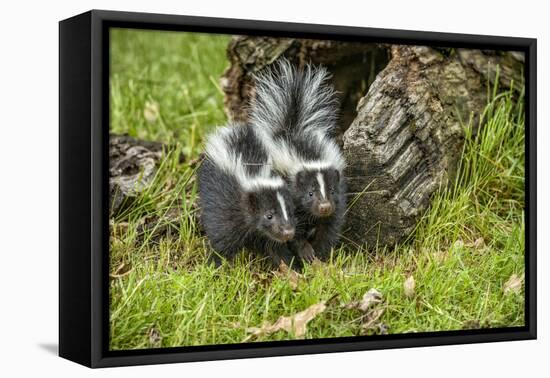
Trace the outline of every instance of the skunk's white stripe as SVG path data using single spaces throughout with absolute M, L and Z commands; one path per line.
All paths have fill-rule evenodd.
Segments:
M 207 158 L 217 165 L 220 169 L 236 178 L 240 186 L 246 191 L 255 191 L 265 189 L 281 189 L 285 184 L 282 178 L 277 176 L 271 176 L 270 160 L 265 164 L 256 175 L 250 175 L 246 169 L 241 154 L 235 151 L 230 144 L 230 138 L 238 136 L 240 125 L 233 125 L 219 128 L 209 136 L 206 144 L 205 151 Z
M 281 189 L 284 185 L 284 181 L 279 177 L 269 177 L 253 176 L 255 177 L 243 176 L 245 177 L 236 176 L 240 184 L 245 191 L 253 191 L 265 189 Z
M 283 196 L 278 192 L 277 193 L 277 198 L 281 207 L 282 212 L 283 214 L 284 220 L 288 220 L 288 216 Z
M 298 168 L 302 170 L 316 171 L 315 170 L 319 171 L 331 168 L 336 168 L 333 163 L 329 162 L 331 161 L 325 161 L 319 160 L 317 161 L 306 161 L 302 162 Z
M 326 195 L 324 178 L 322 173 L 320 172 L 318 172 L 316 177 L 319 184 L 320 190 L 322 197 L 322 199 L 326 199 Z

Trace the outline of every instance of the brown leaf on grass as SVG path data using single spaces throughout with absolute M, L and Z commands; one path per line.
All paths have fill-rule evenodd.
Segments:
M 150 123 L 155 123 L 159 116 L 159 107 L 157 103 L 153 101 L 146 101 L 144 108 L 143 115 L 146 121 Z
M 152 348 L 157 348 L 161 346 L 162 338 L 159 331 L 155 328 L 151 328 L 148 333 L 148 337 L 149 345 Z
M 285 263 L 281 262 L 277 271 L 272 272 L 274 276 L 279 278 L 288 280 L 289 285 L 293 291 L 297 290 L 299 281 L 304 276 L 294 270 L 289 268 Z
M 116 268 L 114 272 L 113 272 L 108 275 L 112 278 L 118 278 L 123 277 L 127 275 L 132 271 L 132 267 L 130 263 L 125 263 L 123 262 Z
M 518 294 L 521 290 L 523 281 L 523 277 L 524 276 L 520 277 L 515 274 L 512 274 L 509 279 L 508 279 L 504 285 L 503 290 L 504 290 L 504 294 L 514 293 Z
M 388 334 L 389 326 L 387 324 L 383 323 L 379 323 L 377 326 L 378 330 L 378 334 L 382 335 L 386 335 Z
M 383 296 L 376 288 L 372 288 L 364 294 L 362 300 L 358 301 L 353 301 L 344 305 L 343 304 L 343 308 L 348 309 L 357 309 L 363 312 L 367 312 L 370 307 L 383 301 Z
M 385 311 L 385 307 L 378 307 L 373 309 L 363 316 L 362 320 L 361 331 L 362 335 L 377 333 L 382 334 L 386 334 L 388 327 L 384 324 L 380 323 L 379 320 Z
M 385 312 L 386 306 L 379 306 L 379 304 L 383 302 L 383 296 L 376 288 L 372 288 L 365 293 L 361 301 L 353 301 L 343 306 L 343 308 L 360 310 L 363 314 L 359 319 L 361 324 L 360 331 L 362 335 L 373 334 L 386 334 L 388 327 L 387 325 L 380 323 L 379 319 L 383 314 Z
M 476 249 L 479 249 L 485 246 L 485 242 L 483 237 L 479 237 L 473 242 L 471 246 Z
M 404 293 L 406 297 L 410 298 L 414 297 L 415 293 L 415 281 L 413 276 L 411 275 L 405 280 L 403 285 L 404 289 Z
M 259 337 L 266 336 L 281 330 L 291 333 L 297 338 L 303 338 L 307 330 L 307 324 L 326 309 L 326 305 L 324 301 L 319 303 L 312 305 L 306 309 L 292 316 L 282 316 L 273 324 L 266 322 L 260 327 L 253 327 L 246 329 L 250 335 L 243 341 L 245 342 L 254 337 Z
M 278 267 L 278 270 L 273 272 L 275 273 L 277 272 L 283 274 L 288 274 L 288 273 L 293 271 L 285 262 L 281 261 Z

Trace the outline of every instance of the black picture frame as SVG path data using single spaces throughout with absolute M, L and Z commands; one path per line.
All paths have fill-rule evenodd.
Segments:
M 536 335 L 536 53 L 537 39 L 395 30 L 305 24 L 93 10 L 59 22 L 59 186 L 60 221 L 59 229 L 59 356 L 90 367 L 99 367 L 242 358 L 379 349 L 535 339 Z M 521 327 L 342 338 L 183 347 L 121 351 L 108 351 L 108 281 L 108 210 L 109 66 L 109 31 L 111 27 L 218 33 L 316 38 L 372 42 L 515 50 L 525 52 L 526 114 L 526 184 L 525 326 Z

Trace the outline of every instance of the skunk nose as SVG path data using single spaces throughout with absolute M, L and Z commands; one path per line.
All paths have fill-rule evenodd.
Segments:
M 319 213 L 324 216 L 327 216 L 332 214 L 333 209 L 331 204 L 329 203 L 331 202 L 324 202 L 319 205 Z
M 295 235 L 295 231 L 294 228 L 286 228 L 282 230 L 282 236 L 285 241 L 291 240 L 294 236 Z

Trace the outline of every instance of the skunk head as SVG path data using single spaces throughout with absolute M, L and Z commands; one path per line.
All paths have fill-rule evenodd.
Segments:
M 244 192 L 242 196 L 242 205 L 247 215 L 248 221 L 255 227 L 258 232 L 265 235 L 274 241 L 282 243 L 289 241 L 294 237 L 295 231 L 294 209 L 290 193 L 286 187 L 274 188 L 270 188 L 266 187 Z
M 337 204 L 341 197 L 340 188 L 341 188 L 340 181 L 341 179 L 339 170 L 332 168 L 323 168 L 325 169 L 301 170 L 296 173 L 293 185 L 293 191 L 295 194 L 295 201 L 310 214 L 319 218 L 331 216 L 334 212 Z

